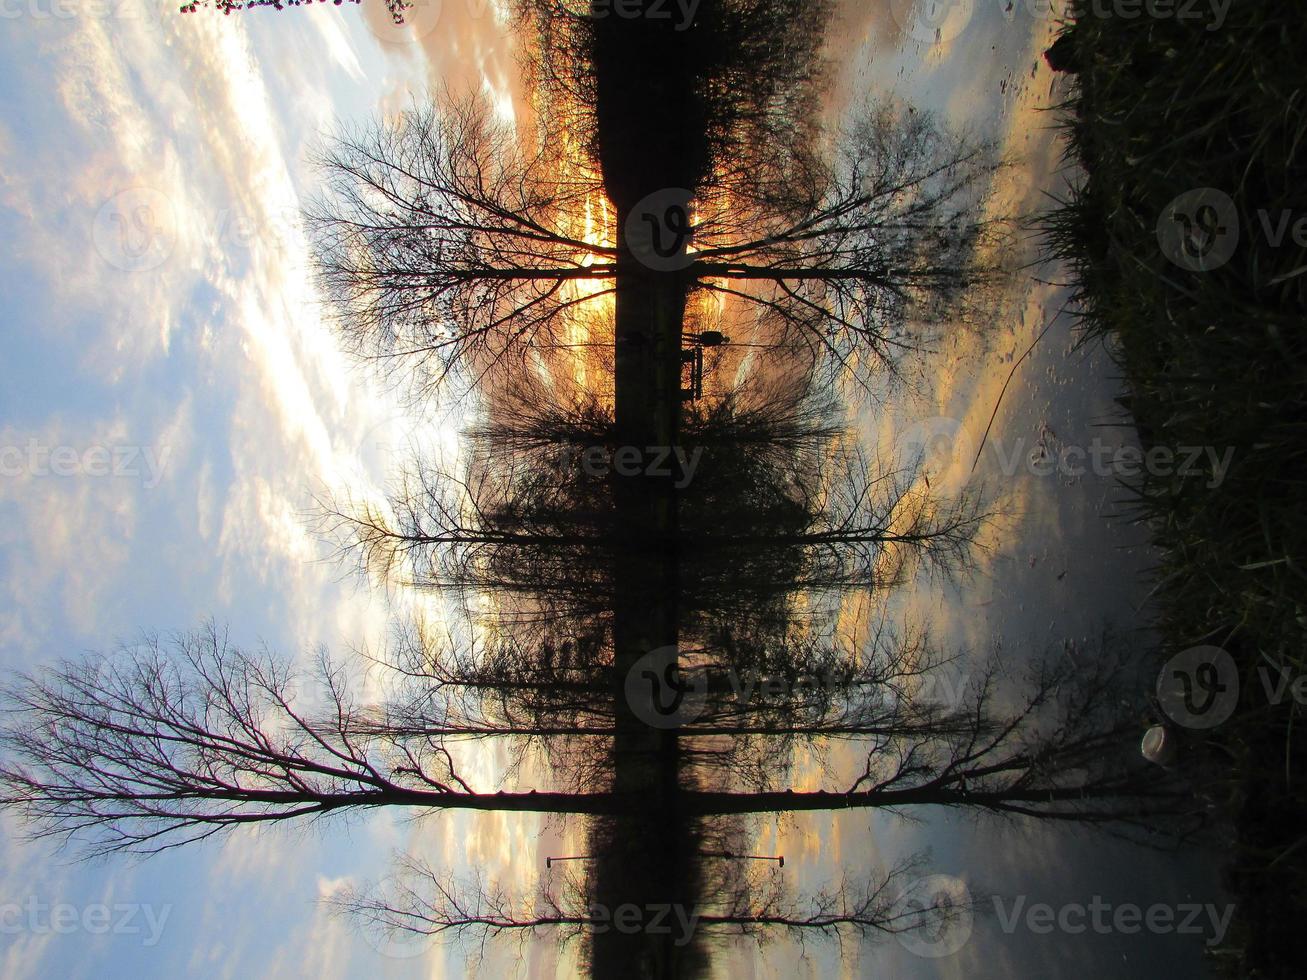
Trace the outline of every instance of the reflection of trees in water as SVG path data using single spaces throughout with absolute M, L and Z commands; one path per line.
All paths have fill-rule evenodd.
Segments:
M 905 906 L 901 896 L 924 866 L 920 860 L 904 861 L 886 873 L 846 879 L 836 888 L 794 893 L 776 866 L 722 845 L 724 841 L 745 842 L 741 828 L 702 828 L 658 814 L 596 821 L 591 841 L 600 850 L 581 856 L 585 869 L 562 861 L 543 876 L 535 892 L 525 896 L 496 889 L 474 875 L 456 876 L 414 859 L 403 859 L 384 883 L 370 889 L 349 891 L 335 899 L 335 906 L 378 930 L 439 936 L 454 932 L 474 941 L 547 932 L 563 942 L 585 942 L 585 966 L 589 974 L 685 977 L 704 974 L 724 943 L 746 937 L 763 943 L 781 933 L 800 940 L 854 934 L 869 938 L 896 935 L 928 927 L 943 929 L 970 912 L 970 904 L 942 902 L 929 908 Z
M 748 854 L 755 814 L 858 808 L 918 813 L 934 808 L 1134 829 L 1182 812 L 1186 804 L 1121 748 L 1130 709 L 1118 663 L 1104 649 L 1091 668 L 1059 661 L 1036 668 L 1000 699 L 996 659 L 952 698 L 934 697 L 928 682 L 954 665 L 922 629 L 849 628 L 848 605 L 905 581 L 924 565 L 946 573 L 964 565 L 985 512 L 976 498 L 940 499 L 916 475 L 869 455 L 848 427 L 834 377 L 882 378 L 946 327 L 973 319 L 999 273 L 982 196 L 998 165 L 989 151 L 908 110 L 873 109 L 834 139 L 818 130 L 820 6 L 789 0 L 703 0 L 695 29 L 681 36 L 649 18 L 586 20 L 542 1 L 527 10 L 543 37 L 532 69 L 543 96 L 533 137 L 525 140 L 473 103 L 452 101 L 340 139 L 323 158 L 328 196 L 312 210 L 324 286 L 337 306 L 344 345 L 414 382 L 421 397 L 473 392 L 461 461 L 413 460 L 384 503 L 341 496 L 322 502 L 322 529 L 372 577 L 451 593 L 473 614 L 446 635 L 403 625 L 386 655 L 387 696 L 365 700 L 353 669 L 323 658 L 314 677 L 299 677 L 270 653 L 245 654 L 212 628 L 101 660 L 66 664 L 11 691 L 4 792 L 42 835 L 82 837 L 93 851 L 157 851 L 235 828 L 379 807 L 536 812 L 577 820 L 587 854 L 549 869 L 529 895 L 404 859 L 387 885 L 349 894 L 340 903 L 378 928 L 444 935 L 584 935 L 591 972 L 686 977 L 706 970 L 716 939 L 743 934 L 894 934 L 960 913 L 946 901 L 906 915 L 897 902 L 917 862 L 850 877 L 826 891 L 795 892 L 779 867 Z M 626 230 L 644 198 L 667 188 L 686 188 L 694 204 L 694 244 L 667 270 L 641 266 Z M 724 326 L 752 347 L 725 345 L 707 360 L 715 377 L 703 400 L 683 400 L 682 351 L 687 333 Z M 466 777 L 468 756 L 506 743 L 516 780 L 543 762 L 546 784 L 505 792 Z M 841 784 L 795 792 L 795 759 L 828 760 L 833 746 L 864 763 Z M 590 448 L 681 451 L 665 473 L 586 465 Z M 612 211 L 613 241 L 584 229 L 597 208 Z M 637 929 L 601 928 L 623 906 L 642 909 Z M 669 723 L 665 698 L 690 707 Z
M 322 159 L 326 193 L 310 210 L 324 288 L 335 302 L 344 346 L 433 393 L 453 377 L 466 388 L 522 374 L 590 332 L 606 341 L 623 332 L 623 297 L 640 300 L 639 331 L 651 345 L 661 339 L 650 319 L 666 293 L 684 318 L 726 317 L 736 338 L 867 379 L 928 346 L 941 329 L 982 321 L 1003 268 L 1002 221 L 985 216 L 982 200 L 1000 164 L 988 145 L 946 131 L 926 113 L 887 104 L 866 105 L 839 133 L 816 133 L 812 65 L 801 63 L 822 34 L 808 31 L 814 5 L 770 2 L 742 5 L 705 1 L 700 8 L 725 11 L 748 33 L 764 7 L 784 26 L 782 43 L 771 37 L 744 52 L 705 52 L 709 30 L 661 38 L 670 55 L 650 46 L 649 20 L 608 18 L 585 43 L 591 59 L 578 65 L 587 99 L 610 93 L 612 111 L 593 113 L 594 138 L 581 144 L 563 132 L 570 90 L 539 106 L 528 136 L 517 134 L 475 101 L 447 99 L 370 130 L 354 131 L 328 147 Z M 660 220 L 637 210 L 642 199 L 674 187 L 694 192 L 692 248 L 673 269 L 654 271 L 635 261 L 624 235 L 629 219 Z M 694 128 L 706 100 L 740 102 L 720 113 L 710 133 Z M 742 82 L 740 67 L 722 65 L 722 56 L 762 59 Z M 607 312 L 615 298 L 618 308 L 616 332 Z M 674 361 L 680 345 L 657 354 Z M 729 90 L 713 73 L 731 75 Z M 555 37 L 543 49 L 557 56 Z
M 383 924 L 403 925 L 392 913 L 399 893 L 410 925 L 429 932 L 543 928 L 552 922 L 539 908 L 555 905 L 557 925 L 594 926 L 589 905 L 674 905 L 697 912 L 696 937 L 770 929 L 891 932 L 902 923 L 893 903 L 902 868 L 828 893 L 794 894 L 768 869 L 735 869 L 726 854 L 747 854 L 747 814 L 874 807 L 911 813 L 934 807 L 1118 827 L 1143 826 L 1184 811 L 1190 800 L 1166 792 L 1123 745 L 1119 665 L 1105 656 L 1090 674 L 1060 666 L 1035 675 L 1015 708 L 1001 709 L 988 675 L 955 706 L 890 694 L 922 676 L 921 648 L 887 642 L 877 652 L 911 651 L 900 663 L 873 655 L 833 693 L 803 690 L 756 706 L 711 688 L 703 715 L 681 729 L 656 730 L 631 717 L 630 704 L 603 690 L 609 665 L 569 666 L 566 686 L 547 676 L 517 683 L 446 665 L 428 677 L 414 669 L 388 704 L 363 705 L 347 672 L 325 661 L 319 666 L 316 707 L 305 710 L 305 684 L 270 655 L 235 651 L 216 630 L 181 637 L 175 646 L 142 646 L 107 661 L 73 665 L 21 688 L 11 700 L 32 723 L 10 727 L 6 747 L 26 764 L 5 767 L 7 798 L 22 806 L 42 834 L 78 836 L 94 850 L 157 851 L 247 824 L 290 821 L 360 808 L 470 809 L 571 814 L 594 820 L 587 837 L 593 859 L 581 877 L 542 881 L 540 896 L 505 895 L 442 877 L 441 887 L 406 868 L 400 891 L 354 894 L 349 901 Z M 494 737 L 545 746 L 557 788 L 499 793 L 471 784 L 458 773 L 461 753 Z M 787 740 L 850 738 L 867 757 L 858 779 L 829 790 L 795 792 L 766 785 L 785 770 L 767 770 Z M 597 933 L 591 956 L 666 955 L 666 933 Z M 533 714 L 538 700 L 564 687 L 577 719 L 549 730 Z M 436 663 L 435 651 L 422 649 L 421 663 Z
M 788 387 L 748 385 L 690 413 L 682 425 L 679 453 L 638 446 L 645 467 L 666 466 L 676 487 L 677 527 L 660 536 L 625 533 L 614 485 L 654 476 L 622 477 L 611 460 L 620 449 L 611 415 L 593 403 L 579 406 L 576 416 L 529 397 L 546 395 L 542 385 L 516 392 L 467 434 L 465 473 L 452 474 L 421 460 L 410 465 L 385 503 L 326 500 L 322 523 L 342 549 L 375 577 L 453 592 L 467 599 L 489 592 L 505 598 L 504 612 L 518 619 L 608 614 L 614 609 L 617 556 L 674 554 L 680 565 L 682 622 L 727 615 L 786 617 L 792 596 L 887 587 L 901 580 L 918 557 L 947 568 L 965 559 L 966 545 L 985 517 L 976 499 L 939 500 L 916 485 L 912 474 L 868 456 L 841 431 L 831 406 L 819 403 L 792 379 Z

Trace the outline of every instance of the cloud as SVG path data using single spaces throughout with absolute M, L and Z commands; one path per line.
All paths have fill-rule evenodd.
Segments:
M 163 622 L 185 628 L 205 613 L 233 619 L 233 639 L 252 646 L 261 632 L 286 656 L 309 652 L 317 642 L 364 641 L 381 633 L 389 616 L 384 604 L 339 582 L 302 518 L 311 490 L 343 480 L 362 493 L 378 493 L 387 459 L 366 436 L 402 408 L 339 354 L 308 271 L 308 246 L 296 219 L 306 175 L 302 151 L 339 111 L 324 83 L 329 71 L 359 80 L 358 35 L 347 31 L 338 11 L 307 11 L 309 21 L 278 20 L 278 34 L 255 37 L 241 17 L 79 18 L 31 25 L 50 43 L 42 56 L 8 58 L 18 107 L 41 123 L 21 146 L 8 126 L 0 130 L 0 220 L 20 234 L 5 237 L 6 284 L 25 293 L 11 311 L 19 338 L 8 365 L 36 392 L 0 432 L 0 447 L 71 447 L 81 469 L 58 476 L 15 456 L 16 475 L 0 477 L 0 635 L 6 661 L 27 666 Z M 258 934 L 280 923 L 284 976 L 300 975 L 296 961 L 341 970 L 347 934 L 331 923 L 296 929 L 313 904 L 273 903 L 300 860 L 321 863 L 323 851 L 277 835 L 251 835 L 220 853 L 207 849 L 215 883 L 255 904 Z M 265 951 L 238 943 L 199 862 L 174 887 L 209 899 L 207 940 L 195 940 L 195 964 L 205 975 L 240 974 Z M 100 445 L 169 448 L 162 482 L 147 489 L 139 477 L 87 473 L 85 452 Z M 66 956 L 67 944 L 9 944 L 7 976 Z M 297 57 L 291 40 L 307 38 L 329 52 L 326 59 Z M 40 868 L 24 866 L 8 879 L 15 888 L 40 880 Z M 117 865 L 97 871 L 106 888 L 125 879 Z M 376 854 L 368 844 L 350 852 L 359 863 Z

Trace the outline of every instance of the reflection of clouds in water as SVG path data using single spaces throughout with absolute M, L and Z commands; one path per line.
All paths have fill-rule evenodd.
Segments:
M 528 106 L 520 69 L 518 47 L 527 40 L 516 33 L 521 20 L 505 0 L 424 0 L 414 24 L 404 27 L 394 26 L 384 4 L 363 3 L 361 11 L 369 29 L 378 37 L 387 58 L 423 63 L 433 84 L 455 93 L 478 92 L 489 94 L 505 114 L 521 116 Z
M 360 450 L 364 432 L 395 410 L 395 401 L 356 373 L 325 326 L 307 267 L 307 243 L 294 218 L 306 176 L 304 148 L 344 110 L 331 84 L 363 77 L 358 52 L 370 42 L 344 10 L 313 9 L 272 17 L 178 16 L 156 18 L 79 18 L 18 24 L 7 40 L 14 118 L 34 123 L 21 147 L 0 131 L 0 211 L 44 217 L 8 240 L 11 282 L 24 296 L 10 311 L 41 344 L 12 351 L 11 369 L 34 393 L 22 411 L 23 434 L 57 433 L 59 445 L 142 444 L 171 450 L 160 484 L 145 493 L 138 480 L 69 478 L 0 488 L 12 564 L 0 586 L 13 612 L 0 618 L 7 653 L 30 667 L 44 658 L 100 647 L 127 625 L 189 626 L 207 614 L 231 620 L 234 635 L 253 646 L 261 635 L 285 658 L 384 633 L 387 609 L 365 590 L 339 584 L 339 570 L 319 564 L 317 540 L 301 518 L 312 489 L 339 480 L 374 490 L 385 474 L 380 453 Z M 158 973 L 250 972 L 249 964 L 286 964 L 272 974 L 359 975 L 341 948 L 336 926 L 312 919 L 312 891 L 292 870 L 367 861 L 385 830 L 357 829 L 352 841 L 343 822 L 318 835 L 248 835 L 163 865 L 149 898 L 177 906 L 170 931 L 186 922 L 188 942 L 160 945 Z M 4 975 L 102 973 L 123 973 L 116 941 L 8 945 Z M 118 863 L 71 870 L 69 893 L 131 885 L 132 869 Z M 58 884 L 38 869 L 7 877 L 14 889 L 38 894 Z
M 1034 644 L 1054 650 L 1065 640 L 1082 636 L 1105 617 L 1132 621 L 1134 607 L 1120 599 L 1134 589 L 1116 546 L 1139 540 L 1134 530 L 1105 525 L 1109 488 L 1084 481 L 1069 488 L 1059 479 L 1039 479 L 1023 469 L 1006 477 L 995 464 L 992 442 L 1001 436 L 1035 445 L 1041 432 L 1078 432 L 1111 413 L 1114 390 L 1106 357 L 1070 352 L 1070 318 L 1057 321 L 1013 377 L 1000 405 L 999 396 L 1015 363 L 1066 302 L 1065 291 L 1021 274 L 987 335 L 949 338 L 919 376 L 930 379 L 929 390 L 863 416 L 863 431 L 876 445 L 892 447 L 911 437 L 923 418 L 946 421 L 951 448 L 965 440 L 968 453 L 950 451 L 945 486 L 954 491 L 967 484 L 983 488 L 997 518 L 981 537 L 975 572 L 950 585 L 928 577 L 889 600 L 893 618 L 930 623 L 943 647 L 965 651 L 973 663 L 985 657 L 1004 636 L 1014 657 L 1024 657 Z M 1061 148 L 1041 107 L 1051 104 L 1055 81 L 1040 57 L 1053 26 L 1044 19 L 1009 20 L 1004 27 L 1010 58 L 991 53 L 982 18 L 993 12 L 977 11 L 977 21 L 954 41 L 962 61 L 966 44 L 986 41 L 983 54 L 992 59 L 978 78 L 942 91 L 951 117 L 979 121 L 1018 164 L 997 180 L 991 213 L 1027 212 L 1048 203 L 1041 190 L 1058 186 Z M 962 828 L 939 818 L 912 827 L 872 814 L 880 834 L 843 841 L 846 866 L 866 867 L 871 857 L 893 860 L 929 843 L 942 858 L 928 870 L 967 874 L 983 891 L 988 875 L 1000 881 L 1068 878 L 1082 869 L 1082 856 L 1070 856 L 1057 833 L 1011 834 L 986 825 Z M 974 976 L 1023 957 L 983 934 L 953 957 L 929 964 L 875 946 L 862 950 L 868 961 L 896 976 Z M 902 49 L 884 56 L 898 64 L 896 88 L 910 92 L 914 75 L 928 92 L 945 68 Z M 853 744 L 834 747 L 829 765 L 840 776 L 860 771 L 864 758 Z M 996 405 L 989 444 L 971 476 L 970 468 Z M 872 24 L 886 12 L 873 7 L 859 23 Z M 836 874 L 839 867 L 823 855 L 823 865 Z

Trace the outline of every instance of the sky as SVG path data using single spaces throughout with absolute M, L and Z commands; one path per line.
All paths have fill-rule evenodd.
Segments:
M 340 487 L 380 489 L 391 457 L 416 439 L 420 423 L 338 351 L 309 277 L 298 209 L 315 182 L 305 158 L 325 133 L 403 105 L 426 87 L 431 64 L 417 39 L 402 43 L 353 6 L 224 17 L 138 1 L 54 8 L 35 2 L 6 9 L 0 31 L 6 106 L 0 117 L 0 292 L 6 312 L 0 439 L 7 452 L 0 487 L 0 646 L 7 672 L 138 640 L 142 629 L 165 634 L 217 619 L 238 643 L 301 658 L 323 643 L 335 648 L 378 642 L 391 611 L 387 601 L 329 564 L 303 516 L 314 494 Z M 355 935 L 317 902 L 344 882 L 377 875 L 415 828 L 383 818 L 360 824 L 245 837 L 139 864 L 74 865 L 70 855 L 19 845 L 11 823 L 0 847 L 6 902 L 170 906 L 161 935 L 59 933 L 37 907 L 29 927 L 0 937 L 4 976 L 356 976 Z M 497 855 L 514 841 L 512 829 L 489 827 Z M 458 853 L 477 847 L 476 829 L 460 828 Z
M 5 674 L 217 620 L 237 643 L 304 660 L 321 644 L 336 650 L 380 644 L 390 618 L 420 600 L 367 588 L 332 563 L 304 517 L 314 495 L 342 487 L 380 494 L 394 461 L 416 441 L 451 445 L 457 425 L 449 418 L 414 419 L 397 398 L 338 352 L 311 279 L 298 209 L 316 188 L 310 155 L 327 133 L 403 108 L 433 85 L 484 91 L 507 118 L 521 109 L 510 18 L 491 0 L 422 0 L 403 33 L 374 5 L 183 15 L 152 0 L 0 0 L 0 239 L 4 342 L 0 350 L 0 653 Z M 25 843 L 8 815 L 0 845 L 0 972 L 6 977 L 232 977 L 464 976 L 469 966 L 459 948 L 375 948 L 320 900 L 383 874 L 393 850 L 420 850 L 446 865 L 528 884 L 566 839 L 534 815 L 450 815 L 419 821 L 379 815 L 231 838 L 140 862 L 77 863 L 73 854 Z M 1046 113 L 1052 80 L 1037 58 L 1052 21 L 1028 4 L 963 3 L 964 18 L 924 32 L 910 0 L 841 7 L 832 99 L 837 110 L 873 92 L 890 92 L 996 136 L 1023 159 L 1009 193 L 1028 203 L 1058 167 Z M 1081 636 L 1108 612 L 1135 609 L 1136 581 L 1091 571 L 1116 568 L 1116 548 L 1139 542 L 1102 529 L 1107 489 L 1020 479 L 999 489 L 1020 523 L 965 593 L 909 597 L 949 623 L 957 639 L 978 648 L 1000 636 Z M 797 884 L 821 884 L 851 866 L 930 842 L 944 871 L 989 874 L 988 887 L 1027 882 L 1033 855 L 1052 881 L 1074 861 L 1093 863 L 1096 846 L 987 836 L 965 825 L 906 832 L 862 814 L 765 824 L 759 846 L 784 848 Z M 1083 432 L 1110 409 L 1110 367 L 1071 350 L 1069 323 L 1060 324 L 1024 371 L 998 420 L 1003 433 Z M 1021 291 L 987 349 L 956 351 L 930 405 L 909 409 L 957 419 L 978 435 L 1010 366 L 1060 306 L 1056 290 Z M 835 951 L 787 946 L 730 958 L 735 976 L 984 976 L 1013 943 L 982 935 L 958 956 L 928 962 L 895 945 L 852 951 L 841 968 Z M 489 952 L 486 975 L 568 976 L 568 964 L 545 942 Z M 1048 567 L 1085 569 L 1081 602 L 1046 628 L 1023 608 L 1056 600 Z M 1066 954 L 1027 942 L 1019 964 L 1046 963 Z M 486 758 L 475 776 L 493 786 L 501 759 Z M 73 906 L 76 924 L 50 917 L 58 903 Z

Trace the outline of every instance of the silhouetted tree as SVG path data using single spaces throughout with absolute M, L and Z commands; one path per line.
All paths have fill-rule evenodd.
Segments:
M 804 184 L 783 201 L 775 188 L 752 198 L 707 183 L 684 234 L 692 247 L 679 268 L 661 274 L 648 269 L 626 251 L 624 224 L 638 200 L 610 211 L 600 175 L 576 157 L 576 146 L 550 131 L 531 147 L 476 101 L 446 101 L 436 108 L 410 110 L 395 122 L 339 139 L 321 160 L 328 191 L 309 211 L 322 282 L 340 313 L 341 334 L 349 349 L 409 375 L 428 392 L 458 367 L 469 384 L 496 368 L 531 371 L 529 353 L 553 350 L 577 336 L 578 322 L 601 337 L 615 335 L 602 313 L 602 300 L 648 279 L 678 291 L 675 338 L 682 333 L 686 297 L 701 290 L 727 299 L 738 328 L 763 346 L 803 346 L 817 362 L 862 373 L 893 367 L 901 355 L 929 344 L 941 328 L 961 326 L 989 309 L 993 284 L 1003 273 L 1002 218 L 984 213 L 988 188 L 1001 165 L 990 146 L 945 132 L 926 112 L 875 105 L 835 140 L 830 159 L 804 166 Z M 616 328 L 616 336 L 656 336 L 647 328 Z M 679 364 L 677 342 L 658 355 Z
M 421 934 L 440 940 L 454 939 L 475 945 L 516 933 L 547 934 L 561 942 L 612 932 L 614 908 L 596 899 L 589 874 L 563 874 L 541 881 L 534 893 L 524 897 L 474 876 L 461 878 L 410 856 L 402 856 L 386 881 L 368 887 L 347 889 L 330 900 L 334 910 L 356 917 L 365 927 L 386 935 Z M 905 860 L 886 873 L 804 894 L 792 894 L 777 874 L 737 876 L 730 887 L 712 890 L 700 905 L 665 908 L 653 930 L 673 947 L 718 937 L 759 936 L 765 931 L 887 937 L 924 929 L 943 930 L 976 907 L 970 899 L 931 895 L 927 902 L 905 903 L 906 888 L 921 871 L 924 862 L 918 857 Z M 654 918 L 638 882 L 626 894 L 644 917 Z M 627 967 L 647 976 L 628 960 Z
M 545 131 L 533 146 L 478 99 L 449 99 L 427 107 L 413 107 L 391 122 L 337 137 L 320 156 L 325 192 L 307 211 L 322 286 L 336 309 L 340 335 L 347 349 L 375 360 L 388 370 L 406 371 L 421 391 L 436 387 L 457 369 L 469 388 L 495 368 L 528 371 L 527 354 L 537 343 L 549 346 L 565 339 L 566 315 L 594 305 L 611 291 L 611 248 L 584 238 L 587 224 L 603 206 L 599 181 L 572 159 L 563 133 Z M 593 282 L 598 288 L 575 288 Z
M 461 779 L 445 738 L 371 725 L 343 670 L 322 657 L 312 678 L 299 677 L 269 655 L 252 655 L 231 647 L 213 627 L 179 637 L 172 649 L 156 642 L 109 658 L 67 663 L 5 691 L 9 717 L 1 740 L 13 759 L 0 768 L 4 805 L 22 810 L 41 836 L 87 836 L 92 851 L 157 850 L 243 824 L 315 816 L 342 809 L 385 805 L 594 814 L 619 813 L 648 802 L 622 793 L 484 792 Z M 917 731 L 873 747 L 862 776 L 837 791 L 741 793 L 708 789 L 681 792 L 685 813 L 703 815 L 856 807 L 951 806 L 971 810 L 1103 823 L 1137 820 L 1169 800 L 1152 773 L 1142 773 L 1117 751 L 1122 744 L 1121 701 L 1107 664 L 1089 673 L 1060 667 L 1036 674 L 1014 711 L 996 712 L 991 678 L 975 686 L 964 710 L 972 720 L 965 730 Z M 321 707 L 296 706 L 295 688 L 311 679 Z
M 211 9 L 225 15 L 258 8 L 269 8 L 280 11 L 286 7 L 311 6 L 315 2 L 324 3 L 328 0 L 191 0 L 180 5 L 179 12 L 184 13 L 195 13 L 202 9 Z M 405 12 L 413 7 L 411 0 L 382 0 L 394 24 L 403 24 Z M 359 4 L 363 0 L 330 0 L 336 7 L 345 2 Z

